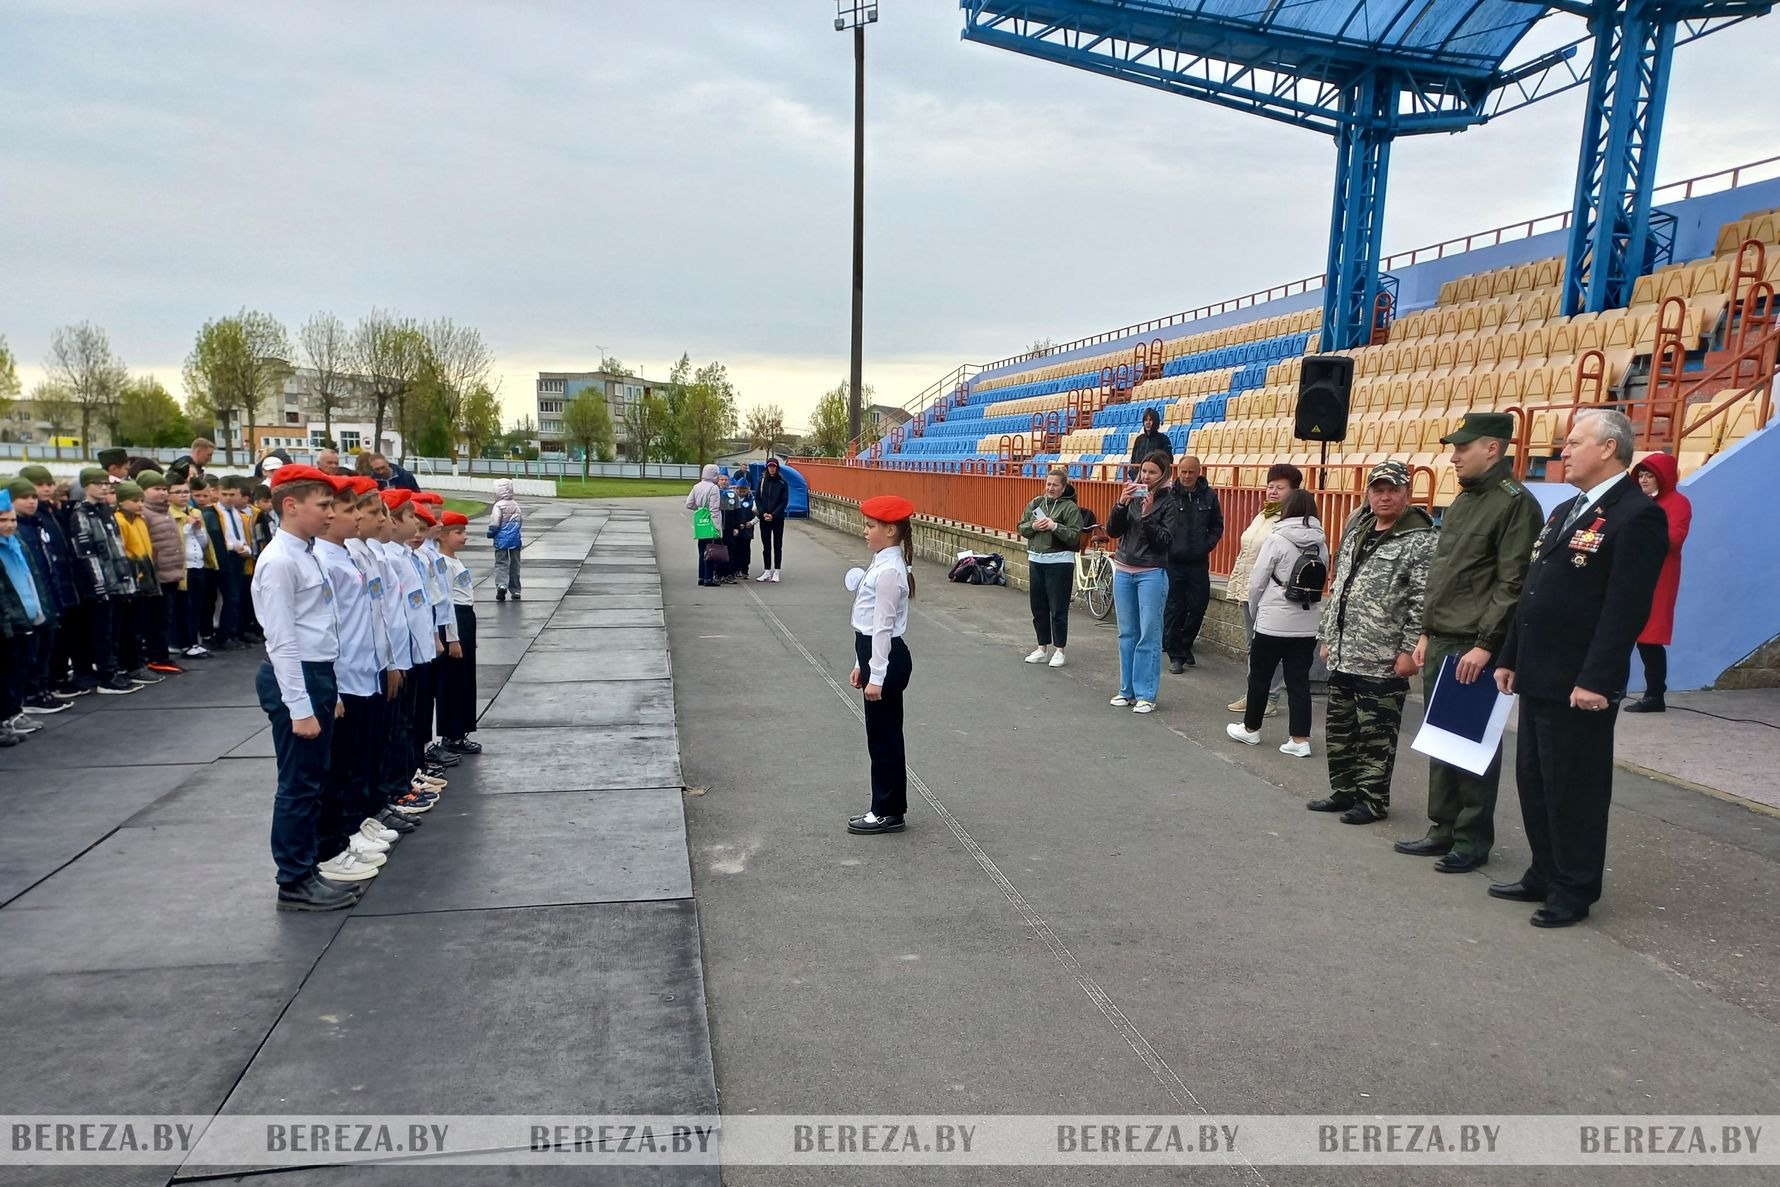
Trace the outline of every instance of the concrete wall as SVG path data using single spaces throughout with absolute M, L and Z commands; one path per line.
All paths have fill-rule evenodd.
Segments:
M 950 568 L 961 552 L 1000 553 L 1004 557 L 1009 589 L 999 595 L 1007 598 L 1008 613 L 1024 622 L 1029 616 L 1026 599 L 1007 592 L 1028 589 L 1028 567 L 1023 539 L 1010 533 L 990 531 L 916 515 L 913 539 L 917 557 Z M 1211 649 L 1241 660 L 1247 653 L 1240 606 L 1223 598 L 1224 581 L 1213 578 L 1213 599 L 1201 631 L 1196 650 Z M 858 539 L 864 526 L 856 502 L 812 491 L 810 520 Z M 1078 603 L 1071 615 L 1088 616 L 1085 607 Z M 976 590 L 987 597 L 999 596 L 992 589 Z

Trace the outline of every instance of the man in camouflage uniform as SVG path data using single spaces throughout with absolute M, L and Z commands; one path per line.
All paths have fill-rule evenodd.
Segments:
M 1422 632 L 1414 657 L 1423 674 L 1424 697 L 1430 698 L 1445 658 L 1456 657 L 1456 678 L 1464 684 L 1488 677 L 1516 606 L 1543 518 L 1536 498 L 1513 478 L 1507 449 L 1514 422 L 1509 414 L 1467 412 L 1460 426 L 1441 441 L 1453 447 L 1452 460 L 1462 490 L 1443 517 L 1436 556 L 1428 581 Z M 1425 838 L 1395 843 L 1396 850 L 1407 855 L 1440 857 L 1435 869 L 1460 874 L 1485 864 L 1494 842 L 1494 816 L 1500 780 L 1500 750 L 1482 777 L 1434 759 L 1430 764 L 1428 813 L 1432 824 Z
M 1323 604 L 1319 630 L 1321 653 L 1330 670 L 1325 735 L 1331 794 L 1306 805 L 1312 811 L 1339 812 L 1342 823 L 1365 825 L 1386 818 L 1402 709 L 1415 668 L 1413 654 L 1421 629 L 1423 598 L 1437 539 L 1432 519 L 1422 508 L 1409 506 L 1410 471 L 1403 462 L 1387 459 L 1370 471 L 1367 504 L 1355 512 L 1344 528 L 1336 556 L 1331 592 Z

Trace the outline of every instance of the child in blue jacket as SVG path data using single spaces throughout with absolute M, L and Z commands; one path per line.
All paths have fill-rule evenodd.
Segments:
M 515 601 L 521 600 L 520 562 L 522 510 L 514 497 L 514 488 L 511 479 L 497 479 L 494 484 L 496 500 L 492 507 L 487 534 L 494 541 L 496 601 L 505 601 L 510 594 Z

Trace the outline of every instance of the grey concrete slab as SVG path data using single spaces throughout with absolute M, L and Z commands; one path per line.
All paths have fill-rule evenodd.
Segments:
M 194 765 L 168 765 L 123 772 L 113 767 L 68 768 L 8 776 L 0 796 L 0 904 L 8 901 L 78 856 L 145 806 L 162 797 L 202 768 Z
M 552 557 L 534 556 L 525 551 L 522 555 L 522 580 L 534 570 L 538 571 L 540 575 L 555 571 L 578 569 L 584 562 L 578 557 Z
M 613 681 L 578 689 L 569 684 L 546 681 L 531 682 L 522 678 L 523 663 L 485 711 L 481 723 L 493 729 L 502 725 L 580 727 L 604 725 L 620 726 L 669 724 L 674 720 L 672 687 L 669 680 Z
M 594 655 L 599 653 L 643 651 L 665 654 L 667 650 L 666 630 L 641 627 L 625 628 L 595 628 L 561 627 L 552 617 L 551 624 L 536 638 L 530 655 L 551 651 L 568 651 Z
M 226 1104 L 227 1114 L 292 1113 L 714 1113 L 717 1105 L 708 1045 L 696 916 L 690 900 L 351 918 L 275 1027 Z
M 269 756 L 250 758 L 226 758 L 195 769 L 173 789 L 129 818 L 125 827 L 135 828 L 177 825 L 226 824 L 254 832 L 269 823 L 271 802 L 276 790 L 276 761 Z
M 609 555 L 596 552 L 588 557 L 580 566 L 581 570 L 591 575 L 609 572 L 621 573 L 630 572 L 656 572 L 656 563 L 653 551 L 645 553 L 641 552 L 634 555 Z
M 609 571 L 582 566 L 570 589 L 577 593 L 627 592 L 642 588 L 660 586 L 659 578 L 652 568 L 649 572 L 633 572 Z
M 185 674 L 167 677 L 159 684 L 140 688 L 136 693 L 125 696 L 100 698 L 96 695 L 81 698 L 76 704 L 81 708 L 106 714 L 168 709 L 233 708 L 256 705 L 253 679 L 265 655 L 258 649 L 250 652 L 220 654 L 210 660 L 180 660 L 191 666 Z M 48 720 L 59 721 L 72 715 L 62 714 Z
M 54 746 L 42 744 L 47 735 L 0 752 L 0 771 L 25 771 L 89 766 L 99 754 L 127 761 L 131 767 L 205 763 L 227 753 L 267 725 L 265 714 L 257 708 L 167 708 L 130 717 L 127 738 L 122 729 L 120 714 L 96 711 L 56 730 Z
M 603 605 L 595 607 L 569 609 L 567 603 L 571 601 L 583 602 L 587 599 L 565 599 L 564 604 L 551 619 L 549 625 L 551 630 L 578 628 L 589 629 L 601 629 L 627 627 L 665 629 L 665 618 L 659 605 L 651 608 L 634 608 Z
M 607 608 L 612 609 L 660 609 L 663 603 L 660 591 L 639 592 L 626 590 L 620 591 L 567 594 L 560 600 L 559 609 L 566 611 Z
M 476 739 L 485 747 L 483 753 L 454 769 L 452 789 L 490 794 L 681 787 L 677 732 L 671 724 L 592 726 L 583 725 L 516 723 L 513 719 L 527 717 L 506 708 L 499 718 L 485 713 Z M 551 707 L 541 707 L 533 722 L 557 711 Z
M 684 837 L 680 787 L 486 796 L 456 793 L 456 785 L 427 817 L 424 844 L 400 846 L 357 908 L 358 914 L 390 915 L 424 911 L 456 911 L 587 903 L 689 898 L 692 888 Z
M 496 666 L 510 666 L 518 663 L 531 643 L 528 637 L 484 636 L 480 629 L 482 624 L 479 619 L 477 642 L 478 679 L 481 683 L 484 668 Z
M 7 971 L 20 974 L 130 968 L 169 968 L 290 961 L 308 964 L 321 952 L 339 925 L 338 916 L 279 913 L 274 908 L 274 870 L 265 840 L 271 792 L 256 794 L 264 812 L 261 827 L 250 830 L 232 820 L 119 829 L 73 863 L 0 910 L 0 951 L 6 952 Z
M 544 1165 L 521 1154 L 497 1153 L 467 1164 L 440 1165 L 420 1159 L 404 1163 L 364 1164 L 272 1171 L 203 1179 L 206 1184 L 226 1184 L 241 1187 L 475 1187 L 715 1187 L 721 1187 L 721 1166 L 674 1166 L 668 1167 L 596 1165 L 592 1158 L 574 1165 Z M 157 1187 L 165 1178 L 153 1180 Z
M 275 754 L 269 724 L 230 750 L 221 757 L 230 759 L 247 758 L 274 758 Z
M 665 650 L 658 652 L 640 650 L 542 647 L 541 642 L 552 633 L 547 631 L 540 638 L 540 643 L 516 666 L 511 682 L 517 684 L 572 683 L 588 681 L 606 682 L 666 680 L 670 674 L 669 658 Z M 590 633 L 619 633 L 606 632 L 564 631 L 559 634 L 580 636 Z

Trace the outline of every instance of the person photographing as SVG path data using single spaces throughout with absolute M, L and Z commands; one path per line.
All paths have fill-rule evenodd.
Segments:
M 1143 460 L 1134 481 L 1126 483 L 1107 523 L 1107 534 L 1119 541 L 1114 556 L 1114 599 L 1119 627 L 1120 689 L 1109 703 L 1116 707 L 1130 706 L 1138 713 L 1153 713 L 1160 680 L 1163 614 L 1168 590 L 1167 559 L 1179 512 L 1177 501 L 1160 497 L 1172 466 L 1172 456 L 1157 450 Z

